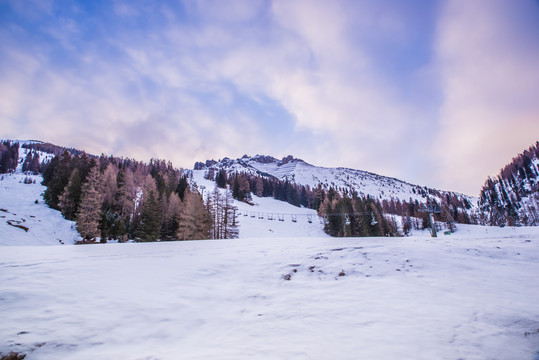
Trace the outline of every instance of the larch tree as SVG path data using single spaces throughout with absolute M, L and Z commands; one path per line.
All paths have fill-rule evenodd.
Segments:
M 102 200 L 100 190 L 100 176 L 99 167 L 95 166 L 90 171 L 85 182 L 82 186 L 81 201 L 77 213 L 76 221 L 77 223 L 77 229 L 83 238 L 88 241 L 96 238 L 100 234 L 99 225 L 99 221 L 101 213 L 101 206 Z
M 210 218 L 207 209 L 202 200 L 201 195 L 197 192 L 193 192 L 189 190 L 185 190 L 184 197 L 183 206 L 178 219 L 178 225 L 177 238 L 183 240 L 206 239 L 210 237 Z
M 223 230 L 222 234 L 224 239 L 228 239 L 237 238 L 239 233 L 238 225 L 236 217 L 237 208 L 234 204 L 234 200 L 230 191 L 226 189 L 222 202 L 222 208 Z
M 146 177 L 143 187 L 143 198 L 141 216 L 141 227 L 139 235 L 141 241 L 155 241 L 159 238 L 161 226 L 161 211 L 159 201 L 159 196 L 156 182 L 149 173 Z

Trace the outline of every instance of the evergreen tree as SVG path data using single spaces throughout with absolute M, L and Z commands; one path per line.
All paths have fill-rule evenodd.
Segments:
M 72 171 L 71 166 L 71 161 L 72 159 L 70 154 L 66 149 L 60 158 L 54 157 L 58 160 L 52 160 L 47 170 L 45 175 L 44 173 L 44 180 L 43 185 L 48 186 L 44 194 L 44 200 L 52 209 L 60 210 L 59 205 L 59 198 L 62 194 L 69 180 Z
M 226 170 L 222 169 L 220 169 L 216 177 L 216 183 L 219 188 L 225 188 L 227 183 L 227 175 Z
M 101 214 L 101 204 L 102 200 L 99 188 L 100 177 L 99 168 L 96 166 L 91 169 L 86 181 L 82 186 L 81 201 L 77 213 L 76 219 L 77 225 L 77 229 L 83 238 L 88 241 L 96 238 L 100 234 L 99 227 L 99 221 Z
M 179 227 L 179 218 L 181 213 L 182 207 L 182 203 L 180 198 L 177 193 L 173 192 L 169 195 L 166 203 L 166 207 L 163 218 L 163 222 L 161 230 L 161 238 L 165 240 L 173 240 L 177 238 L 177 234 Z
M 139 237 L 141 241 L 155 241 L 159 238 L 161 226 L 161 214 L 156 181 L 149 175 L 147 175 L 143 189 L 143 199 L 141 215 L 141 227 L 139 233 Z
M 72 172 L 68 182 L 62 194 L 59 199 L 59 206 L 64 217 L 69 220 L 74 220 L 76 216 L 80 201 L 82 190 L 82 186 L 80 177 L 79 172 L 76 167 Z

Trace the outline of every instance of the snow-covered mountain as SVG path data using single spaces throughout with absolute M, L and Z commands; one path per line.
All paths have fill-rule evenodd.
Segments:
M 361 196 L 370 196 L 380 200 L 416 201 L 423 203 L 428 199 L 434 199 L 439 203 L 448 195 L 454 196 L 470 205 L 471 212 L 477 208 L 477 198 L 449 191 L 443 191 L 422 186 L 411 184 L 401 180 L 376 174 L 370 172 L 341 167 L 330 168 L 315 166 L 292 156 L 288 156 L 280 160 L 270 156 L 258 155 L 252 157 L 246 155 L 238 159 L 225 158 L 219 161 L 210 160 L 205 162 L 196 162 L 194 169 L 206 171 L 212 169 L 217 170 L 224 169 L 229 172 L 247 173 L 264 177 L 272 177 L 285 181 L 293 182 L 299 185 L 308 186 L 312 189 L 320 186 L 326 190 L 333 188 L 340 191 L 356 192 Z
M 507 165 L 501 170 L 496 179 L 488 178 L 481 192 L 479 204 L 485 223 L 492 225 L 539 225 L 539 142 L 517 156 Z

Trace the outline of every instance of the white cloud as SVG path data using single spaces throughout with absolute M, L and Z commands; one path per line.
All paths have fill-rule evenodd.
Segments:
M 415 46 L 414 12 L 396 1 L 384 6 L 375 0 L 348 1 L 191 1 L 186 3 L 183 15 L 174 6 L 138 5 L 116 1 L 110 9 L 127 23 L 98 23 L 105 38 L 91 38 L 86 27 L 67 19 L 55 29 L 64 26 L 75 31 L 69 33 L 53 32 L 53 42 L 36 42 L 27 28 L 26 37 L 4 26 L 4 37 L 23 40 L 0 45 L 4 58 L 0 63 L 0 114 L 3 132 L 10 136 L 35 137 L 69 146 L 83 147 L 90 152 L 105 152 L 144 159 L 155 157 L 171 159 L 176 165 L 189 166 L 196 160 L 265 152 L 278 156 L 291 153 L 322 165 L 355 167 L 417 183 L 476 193 L 483 180 L 531 142 L 537 131 L 537 105 L 534 100 L 538 90 L 537 46 L 519 35 L 525 25 L 516 26 L 511 10 L 522 5 L 498 1 L 483 9 L 477 2 L 451 1 L 441 8 L 434 64 L 425 54 L 412 65 L 400 66 L 399 49 Z M 279 108 L 292 134 L 286 144 L 263 131 L 274 117 L 266 115 Z M 58 51 L 66 51 L 65 66 L 56 62 Z M 144 28 L 131 28 L 137 17 L 144 17 Z M 481 158 L 493 153 L 492 160 L 471 161 L 475 154 Z M 437 109 L 438 91 L 442 94 L 442 107 Z M 439 76 L 441 88 L 436 88 L 435 76 Z
M 437 48 L 443 87 L 444 101 L 441 111 L 437 156 L 441 159 L 444 172 L 440 179 L 446 187 L 477 194 L 488 175 L 494 176 L 513 157 L 535 142 L 539 133 L 539 103 L 536 98 L 539 91 L 539 68 L 537 64 L 539 50 L 536 25 L 525 24 L 526 13 L 538 15 L 538 7 L 524 2 L 491 1 L 486 7 L 484 3 L 454 0 L 448 2 L 443 9 L 439 30 Z

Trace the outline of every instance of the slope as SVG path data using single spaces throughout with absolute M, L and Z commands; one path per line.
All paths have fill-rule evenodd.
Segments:
M 40 184 L 42 177 L 38 175 L 26 175 L 18 173 L 0 175 L 0 245 L 48 245 L 73 244 L 79 237 L 73 222 L 65 220 L 61 213 L 48 207 L 43 201 L 42 197 L 45 187 Z
M 296 159 L 291 156 L 286 157 L 281 160 L 268 156 L 257 155 L 252 157 L 246 155 L 241 158 L 233 160 L 228 158 L 217 161 L 196 162 L 195 170 L 224 169 L 228 172 L 241 172 L 254 175 L 275 177 L 280 180 L 286 180 L 301 185 L 308 186 L 312 189 L 321 186 L 325 191 L 331 187 L 340 191 L 355 191 L 361 196 L 368 196 L 381 200 L 417 201 L 422 204 L 428 199 L 434 199 L 440 204 L 449 196 L 453 197 L 466 204 L 468 208 L 464 209 L 471 214 L 477 210 L 477 198 L 453 192 L 439 190 L 412 184 L 393 178 L 379 175 L 365 171 L 339 167 L 335 168 L 318 167 L 307 163 L 300 159 Z
M 327 236 L 324 232 L 323 227 L 316 212 L 312 209 L 300 208 L 291 205 L 285 202 L 279 201 L 272 198 L 264 198 L 253 195 L 252 205 L 243 202 L 235 201 L 234 204 L 238 209 L 237 214 L 237 220 L 239 227 L 239 238 L 254 238 L 269 237 L 273 238 L 288 237 L 320 237 Z M 193 170 L 193 180 L 197 185 L 199 190 L 204 189 L 205 196 L 215 188 L 215 182 L 204 178 L 204 170 Z M 225 192 L 221 188 L 220 191 Z

